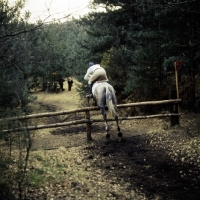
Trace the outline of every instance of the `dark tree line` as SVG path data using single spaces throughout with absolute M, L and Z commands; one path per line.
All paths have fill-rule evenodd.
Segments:
M 133 101 L 163 99 L 168 98 L 168 94 L 170 89 L 175 87 L 174 62 L 178 60 L 182 60 L 183 64 L 179 70 L 180 97 L 184 100 L 184 107 L 192 109 L 199 94 L 198 86 L 199 80 L 199 11 L 200 2 L 194 0 L 182 1 L 134 0 L 123 0 L 119 1 L 109 0 L 94 0 L 92 6 L 94 7 L 99 6 L 104 7 L 104 11 L 100 12 L 95 8 L 92 12 L 80 19 L 73 19 L 62 23 L 58 21 L 47 24 L 40 22 L 37 24 L 29 24 L 27 21 L 29 14 L 28 12 L 24 19 L 20 17 L 20 10 L 23 6 L 24 1 L 19 1 L 15 7 L 10 7 L 2 0 L 0 16 L 1 25 L 0 40 L 0 60 L 1 80 L 2 88 L 0 96 L 2 96 L 0 103 L 1 109 L 12 108 L 19 106 L 26 108 L 30 100 L 28 89 L 32 83 L 31 81 L 40 79 L 44 84 L 55 70 L 58 75 L 67 76 L 74 76 L 84 84 L 83 76 L 87 68 L 87 62 L 92 61 L 98 63 L 105 67 L 111 83 L 115 86 L 119 100 L 129 99 Z
M 188 109 L 195 109 L 196 100 L 199 95 L 198 85 L 199 79 L 199 2 L 194 0 L 182 1 L 134 0 L 110 1 L 98 0 L 94 0 L 92 6 L 95 7 L 100 5 L 106 11 L 96 12 L 95 8 L 92 12 L 80 19 L 74 19 L 62 23 L 58 21 L 47 24 L 27 24 L 26 19 L 22 20 L 17 19 L 17 15 L 9 15 L 2 11 L 1 36 L 1 56 L 2 84 L 14 89 L 4 90 L 2 95 L 9 98 L 1 101 L 1 107 L 26 106 L 29 102 L 28 93 L 24 92 L 29 88 L 32 83 L 30 80 L 42 80 L 42 84 L 51 79 L 51 75 L 55 70 L 58 75 L 67 76 L 75 76 L 79 81 L 83 82 L 83 89 L 86 83 L 83 80 L 83 76 L 87 68 L 87 63 L 91 61 L 99 63 L 106 68 L 110 81 L 116 89 L 119 101 L 127 99 L 133 101 L 156 100 L 169 98 L 169 90 L 175 88 L 174 62 L 181 59 L 184 63 L 179 70 L 179 78 L 180 96 L 183 100 L 183 105 Z M 14 82 L 12 73 L 17 80 Z M 20 4 L 16 7 L 20 10 Z M 9 18 L 13 22 L 9 24 Z M 4 94 L 8 91 L 8 96 Z M 9 74 L 8 78 L 5 74 Z M 11 87 L 13 83 L 15 87 Z
M 169 89 L 175 87 L 174 62 L 178 60 L 182 60 L 184 64 L 179 70 L 180 80 L 180 96 L 184 101 L 185 108 L 194 109 L 195 101 L 195 97 L 200 95 L 197 89 L 199 81 L 199 32 L 200 22 L 199 17 L 200 13 L 199 11 L 200 3 L 194 0 L 182 1 L 134 0 L 136 1 L 124 0 L 120 1 L 108 0 L 94 0 L 94 5 L 100 4 L 105 7 L 107 13 L 92 13 L 83 20 L 88 24 L 87 32 L 90 36 L 88 42 L 92 57 L 97 62 L 101 62 L 106 68 L 110 78 L 122 99 L 128 98 L 132 100 L 150 100 L 168 98 Z

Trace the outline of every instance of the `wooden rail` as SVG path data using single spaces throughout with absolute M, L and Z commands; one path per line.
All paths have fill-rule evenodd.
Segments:
M 0 119 L 0 121 L 4 120 L 13 121 L 20 120 L 24 120 L 36 118 L 49 117 L 53 116 L 64 115 L 74 113 L 85 112 L 85 119 L 72 121 L 68 122 L 57 123 L 53 124 L 39 125 L 23 127 L 5 130 L 1 130 L 1 133 L 5 133 L 21 131 L 27 131 L 40 129 L 51 128 L 73 125 L 82 124 L 86 124 L 87 139 L 91 141 L 91 124 L 95 122 L 103 122 L 103 119 L 90 119 L 90 111 L 99 110 L 99 107 L 95 106 L 96 107 L 87 107 L 71 110 L 55 112 L 51 112 L 35 114 L 22 116 L 8 118 L 4 119 Z M 117 105 L 117 108 L 135 107 L 138 106 L 159 105 L 166 104 L 178 105 L 181 101 L 181 99 L 169 99 L 171 100 L 154 101 L 138 102 L 134 103 L 124 104 Z M 171 113 L 169 114 L 161 114 L 145 116 L 124 117 L 119 117 L 119 120 L 124 120 L 143 119 L 151 118 L 164 117 L 170 117 L 174 116 L 177 117 L 181 114 L 177 113 Z M 114 119 L 108 119 L 108 121 L 114 121 Z
M 4 119 L 0 119 L 0 121 L 5 120 L 12 120 L 10 121 L 19 120 L 23 120 L 27 119 L 36 118 L 48 117 L 62 115 L 74 113 L 83 112 L 91 111 L 95 110 L 99 110 L 99 107 L 95 106 L 96 107 L 86 107 L 72 110 L 62 111 L 54 112 L 50 112 L 35 114 L 28 115 L 22 116 L 13 117 Z M 117 108 L 136 107 L 137 106 L 157 105 L 168 104 L 177 104 L 181 102 L 183 100 L 179 99 L 171 99 L 171 100 L 153 101 L 140 102 L 125 104 L 121 104 L 117 105 Z

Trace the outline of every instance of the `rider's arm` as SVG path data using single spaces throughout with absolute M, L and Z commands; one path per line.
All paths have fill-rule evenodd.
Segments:
M 87 71 L 87 72 L 84 77 L 84 80 L 89 80 L 91 76 L 92 72 L 92 69 L 90 67 Z

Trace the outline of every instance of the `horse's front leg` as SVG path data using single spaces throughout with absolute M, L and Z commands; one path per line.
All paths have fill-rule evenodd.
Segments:
M 117 126 L 118 133 L 118 137 L 122 137 L 122 133 L 121 133 L 118 119 L 118 116 L 116 116 L 115 119 Z
M 100 110 L 104 120 L 105 124 L 106 138 L 110 138 L 109 130 L 107 121 L 107 117 L 105 109 L 105 107 L 100 107 Z

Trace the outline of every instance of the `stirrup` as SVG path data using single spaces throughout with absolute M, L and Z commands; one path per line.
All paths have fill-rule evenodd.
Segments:
M 86 94 L 86 98 L 93 98 L 93 95 L 91 94 Z

